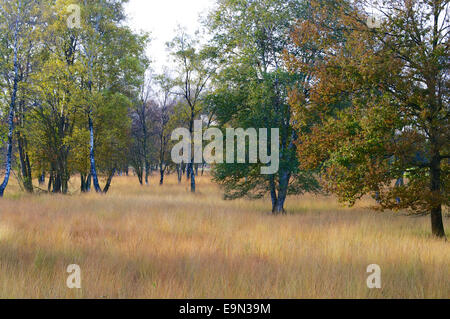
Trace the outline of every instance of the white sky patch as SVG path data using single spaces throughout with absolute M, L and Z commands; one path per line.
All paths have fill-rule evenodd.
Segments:
M 164 66 L 173 67 L 170 62 L 169 55 L 166 49 L 166 42 L 171 41 L 175 35 L 175 31 L 178 25 L 185 27 L 192 34 L 201 27 L 199 20 L 199 16 L 206 13 L 214 4 L 214 0 L 130 0 L 126 7 L 126 11 L 128 18 L 128 23 L 133 30 L 151 32 L 152 41 L 150 46 L 147 50 L 147 55 L 153 60 L 152 67 L 156 72 L 161 72 Z

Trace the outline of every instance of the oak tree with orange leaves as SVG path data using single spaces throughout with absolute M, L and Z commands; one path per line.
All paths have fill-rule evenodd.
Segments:
M 313 62 L 305 60 L 304 55 L 291 54 L 286 56 L 291 72 L 306 74 L 311 78 L 303 89 L 293 88 L 290 98 L 300 133 L 298 149 L 301 165 L 306 169 L 318 169 L 327 190 L 338 195 L 341 201 L 353 204 L 367 194 L 373 195 L 382 209 L 406 210 L 431 216 L 433 236 L 445 237 L 442 208 L 450 203 L 448 190 L 450 165 L 449 128 L 449 0 L 386 0 L 379 4 L 368 1 L 328 1 L 312 0 L 310 18 L 299 22 L 291 37 L 295 46 L 307 50 L 316 57 Z M 375 11 L 379 17 L 379 24 L 367 19 Z

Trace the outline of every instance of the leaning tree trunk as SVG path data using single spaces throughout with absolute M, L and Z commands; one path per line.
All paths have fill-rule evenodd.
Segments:
M 20 118 L 20 124 L 21 129 L 17 131 L 16 135 L 17 137 L 17 141 L 21 173 L 21 179 L 24 189 L 29 193 L 33 193 L 34 189 L 33 190 L 32 175 L 30 161 L 29 156 L 27 151 L 28 145 L 27 141 L 25 137 L 22 133 L 22 131 L 24 128 L 24 105 L 25 103 L 23 99 L 19 103 L 19 107 L 21 115 Z
M 9 126 L 8 137 L 6 161 L 5 174 L 4 180 L 0 187 L 0 197 L 3 197 L 6 188 L 8 184 L 11 171 L 12 152 L 12 148 L 14 127 L 14 117 L 18 87 L 19 77 L 18 52 L 18 20 L 16 21 L 14 39 L 14 72 L 13 89 L 11 93 L 11 99 L 9 107 L 8 126 Z M 21 6 L 21 1 L 19 6 L 17 19 L 19 15 Z
M 160 169 L 160 185 L 163 185 L 164 183 L 164 169 Z
M 9 115 L 8 120 L 9 129 L 8 136 L 7 152 L 6 163 L 5 175 L 3 183 L 0 186 L 0 197 L 3 197 L 4 193 L 5 190 L 8 184 L 11 171 L 12 146 L 13 141 L 14 121 L 14 107 L 16 95 L 17 85 L 15 82 L 15 87 L 13 92 L 13 96 L 11 100 Z
M 105 186 L 103 190 L 104 195 L 105 194 L 109 191 L 113 177 L 114 177 L 116 170 L 117 169 L 113 169 L 111 170 L 109 175 Z
M 440 160 L 441 162 L 440 154 L 438 153 L 434 155 L 431 161 L 431 168 L 430 172 L 431 184 L 431 192 L 436 195 L 437 198 L 441 198 L 441 167 Z M 442 206 L 440 199 L 431 209 L 431 214 L 432 234 L 437 237 L 442 238 L 446 238 L 445 231 L 443 222 L 442 211 Z

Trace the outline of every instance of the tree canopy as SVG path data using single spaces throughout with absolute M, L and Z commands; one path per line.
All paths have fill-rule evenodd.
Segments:
M 382 22 L 377 28 L 367 23 L 368 14 L 364 10 L 370 4 L 366 1 L 336 1 L 333 6 L 321 1 L 312 1 L 312 18 L 298 22 L 293 38 L 295 45 L 302 48 L 308 45 L 319 57 L 313 64 L 305 63 L 302 56 L 291 54 L 287 58 L 292 72 L 305 72 L 313 79 L 307 87 L 307 95 L 295 90 L 291 93 L 291 104 L 294 108 L 300 134 L 298 153 L 302 167 L 319 169 L 327 190 L 338 195 L 341 200 L 353 204 L 367 194 L 372 194 L 382 208 L 393 209 L 409 209 L 416 213 L 431 213 L 433 234 L 440 237 L 445 236 L 442 220 L 442 205 L 449 205 L 449 96 L 448 1 L 385 1 L 377 8 L 382 16 Z

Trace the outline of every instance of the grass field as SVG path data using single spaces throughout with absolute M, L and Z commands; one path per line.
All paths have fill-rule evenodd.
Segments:
M 450 298 L 450 243 L 430 238 L 430 218 L 401 216 L 389 212 L 375 213 L 366 208 L 370 202 L 362 203 L 354 209 L 343 208 L 332 199 L 308 195 L 289 199 L 287 205 L 290 215 L 275 217 L 268 214 L 270 202 L 241 200 L 228 202 L 222 200 L 220 189 L 206 177 L 199 178 L 197 195 L 191 195 L 186 182 L 178 186 L 174 178 L 169 178 L 165 186 L 159 187 L 154 176 L 150 187 L 141 187 L 135 178 L 120 177 L 114 180 L 110 193 L 104 197 L 95 194 L 63 196 L 32 196 L 22 194 L 12 180 L 4 199 L 0 201 L 0 298 L 364 298 Z M 370 264 L 379 264 L 382 270 L 382 289 L 368 289 L 366 268 Z M 68 289 L 66 285 L 67 274 L 66 269 L 69 264 L 77 264 L 81 267 L 82 289 Z M 450 233 L 450 221 L 446 218 L 446 229 Z M 78 181 L 72 180 L 74 191 L 78 186 Z

